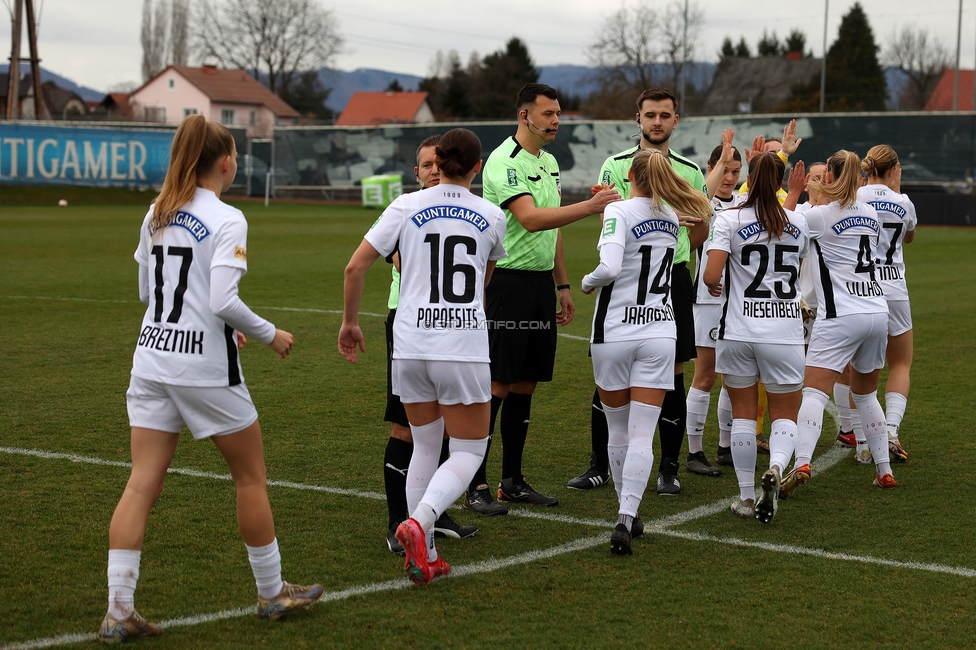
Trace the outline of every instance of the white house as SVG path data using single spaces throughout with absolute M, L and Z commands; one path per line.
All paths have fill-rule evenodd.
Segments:
M 170 65 L 131 94 L 134 116 L 149 121 L 177 124 L 189 114 L 203 114 L 209 119 L 231 127 L 246 128 L 248 136 L 271 137 L 275 124 L 289 124 L 299 117 L 299 113 L 244 70 L 225 70 L 206 65 L 200 68 Z

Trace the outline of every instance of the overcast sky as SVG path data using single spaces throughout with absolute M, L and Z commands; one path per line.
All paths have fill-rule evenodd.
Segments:
M 425 76 L 436 51 L 456 49 L 465 61 L 473 50 L 482 56 L 500 48 L 514 35 L 526 40 L 536 65 L 569 64 L 588 65 L 586 49 L 603 20 L 621 6 L 619 1 L 565 0 L 558 2 L 526 2 L 522 0 L 493 0 L 489 2 L 448 0 L 413 4 L 399 0 L 360 0 L 340 3 L 333 0 L 320 0 L 323 6 L 333 10 L 347 44 L 334 64 L 343 71 L 366 67 Z M 88 87 L 103 90 L 124 82 L 141 82 L 141 47 L 139 37 L 143 1 L 139 0 L 33 0 L 39 15 L 39 49 L 43 67 Z M 734 2 L 696 0 L 705 13 L 702 36 L 697 45 L 697 60 L 715 61 L 724 36 L 745 37 L 753 51 L 765 28 L 783 38 L 792 28 L 799 28 L 807 34 L 808 47 L 818 56 L 822 55 L 824 0 L 811 0 L 800 3 L 765 0 Z M 863 0 L 877 42 L 883 47 L 894 29 L 907 25 L 929 28 L 954 55 L 959 0 Z M 962 68 L 972 68 L 976 53 L 976 0 L 963 0 Z M 853 4 L 853 0 L 834 0 L 829 3 L 828 46 L 835 40 L 840 19 Z M 9 27 L 0 32 L 0 59 L 9 59 L 11 44 Z M 676 0 L 648 0 L 652 7 L 661 8 Z M 22 56 L 28 56 L 26 34 L 22 41 Z M 16 0 L 0 0 L 8 11 Z M 443 8 L 443 15 L 431 13 Z M 787 10 L 791 4 L 801 8 Z

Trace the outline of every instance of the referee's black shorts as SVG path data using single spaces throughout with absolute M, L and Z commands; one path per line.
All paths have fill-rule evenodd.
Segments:
M 409 422 L 403 405 L 399 397 L 392 392 L 392 364 L 393 342 L 393 325 L 396 314 L 396 308 L 390 311 L 386 324 L 387 360 L 387 398 L 386 409 L 384 420 L 405 427 L 409 427 Z
M 676 332 L 676 348 L 675 363 L 682 363 L 696 358 L 697 354 L 695 343 L 695 329 L 693 311 L 693 306 L 695 298 L 695 291 L 692 278 L 685 262 L 673 265 L 671 285 L 671 300 L 675 318 Z
M 555 285 L 551 271 L 533 271 L 496 268 L 486 289 L 486 315 L 488 322 L 491 376 L 493 382 L 512 384 L 522 381 L 547 382 L 552 380 L 556 346 L 556 304 Z

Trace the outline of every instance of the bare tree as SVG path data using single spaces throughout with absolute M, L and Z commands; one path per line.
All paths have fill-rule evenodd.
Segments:
M 170 27 L 169 62 L 178 65 L 187 65 L 190 51 L 189 33 L 190 9 L 188 0 L 172 0 Z
M 670 82 L 675 89 L 679 88 L 685 62 L 693 61 L 695 53 L 695 44 L 699 40 L 704 19 L 704 13 L 697 3 L 689 3 L 686 16 L 684 2 L 674 0 L 667 8 L 660 26 L 661 48 L 660 57 L 670 70 Z
M 147 81 L 165 68 L 167 60 L 168 7 L 166 0 L 144 0 L 141 33 L 141 40 L 143 51 L 142 72 L 144 81 Z
M 899 99 L 900 109 L 921 109 L 930 97 L 943 73 L 950 65 L 950 56 L 947 49 L 941 40 L 931 35 L 927 29 L 905 26 L 899 31 L 893 31 L 889 38 L 884 54 L 884 61 L 899 68 L 909 77 L 909 83 Z
M 343 41 L 338 32 L 337 20 L 332 12 L 321 7 L 317 0 L 202 0 L 199 4 L 198 29 L 194 37 L 196 48 L 201 57 L 215 60 L 225 66 L 231 66 L 248 70 L 257 78 L 264 74 L 272 92 L 289 85 L 300 70 L 316 69 L 328 66 L 339 52 Z
M 599 81 L 604 90 L 646 88 L 653 85 L 653 66 L 658 56 L 654 44 L 659 34 L 656 14 L 644 0 L 640 0 L 632 6 L 623 5 L 614 13 L 605 19 L 587 53 L 592 64 L 599 68 Z

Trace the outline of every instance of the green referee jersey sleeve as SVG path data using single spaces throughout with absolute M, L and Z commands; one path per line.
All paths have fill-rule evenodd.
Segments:
M 630 183 L 628 175 L 635 154 L 639 151 L 639 147 L 634 147 L 608 157 L 601 168 L 599 182 L 608 185 L 613 183 L 615 188 L 625 200 L 630 198 Z M 692 161 L 669 150 L 669 159 L 675 172 L 694 187 L 700 189 L 707 197 L 708 193 L 704 176 L 698 166 Z M 686 227 L 680 227 L 674 259 L 675 264 L 686 262 L 690 260 L 690 243 Z
M 529 233 L 507 209 L 511 202 L 523 196 L 531 196 L 536 207 L 543 208 L 559 207 L 561 201 L 558 164 L 553 156 L 543 149 L 538 157 L 525 151 L 512 136 L 501 143 L 489 156 L 483 169 L 483 197 L 504 210 L 506 218 L 506 230 L 504 245 L 510 256 L 498 261 L 497 268 L 542 271 L 550 271 L 553 267 L 558 229 Z

